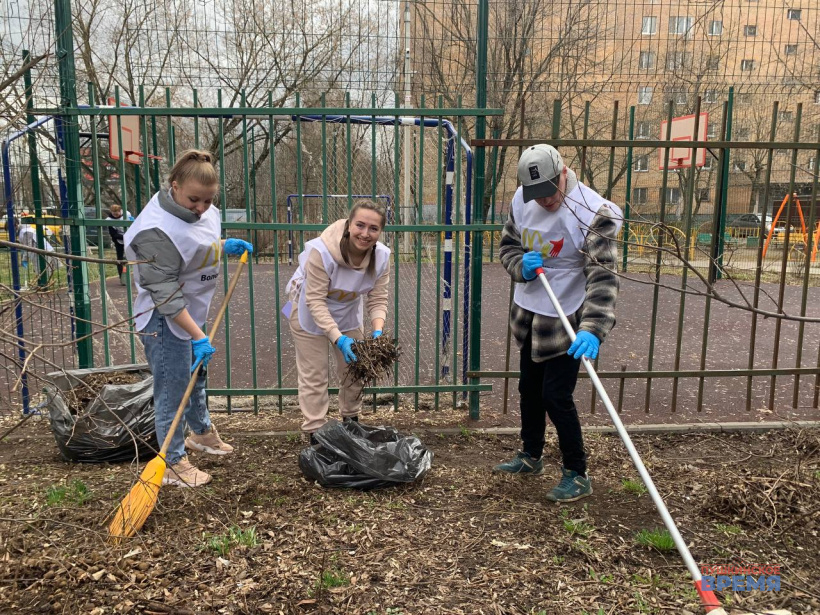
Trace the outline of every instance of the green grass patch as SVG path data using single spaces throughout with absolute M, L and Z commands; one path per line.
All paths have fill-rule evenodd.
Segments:
M 211 551 L 221 556 L 225 556 L 234 548 L 239 546 L 253 547 L 259 545 L 259 540 L 255 526 L 243 529 L 233 525 L 226 534 L 203 534 L 204 544 L 203 549 Z
M 736 525 L 725 524 L 719 523 L 715 523 L 714 526 L 716 530 L 727 535 L 732 536 L 742 534 L 743 532 L 742 528 Z
M 647 493 L 647 489 L 645 485 L 640 481 L 624 478 L 626 479 L 622 479 L 622 488 L 625 492 L 639 496 Z
M 593 526 L 582 519 L 564 519 L 563 523 L 565 530 L 569 532 L 573 536 L 577 536 L 585 538 L 595 531 L 594 525 Z
M 636 542 L 641 545 L 651 547 L 663 552 L 673 551 L 675 547 L 674 541 L 669 531 L 665 529 L 647 530 L 641 530 L 636 536 Z
M 66 485 L 49 487 L 46 493 L 46 502 L 47 506 L 72 505 L 82 506 L 91 498 L 91 494 L 84 482 L 77 479 Z

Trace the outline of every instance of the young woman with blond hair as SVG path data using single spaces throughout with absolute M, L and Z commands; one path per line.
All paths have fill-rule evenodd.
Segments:
M 221 252 L 239 256 L 246 250 L 252 253 L 253 245 L 238 239 L 221 240 L 221 217 L 218 208 L 212 206 L 218 194 L 219 184 L 212 153 L 190 149 L 179 156 L 168 177 L 168 186 L 155 194 L 124 235 L 126 254 L 129 260 L 144 261 L 136 266 L 133 277 L 138 291 L 133 310 L 154 380 L 155 425 L 158 441 L 162 442 L 167 434 L 195 366 L 200 361 L 203 366 L 184 414 L 184 419 L 192 434 L 185 440 L 182 420 L 168 448 L 166 472 L 162 483 L 186 487 L 200 486 L 211 481 L 211 475 L 192 466 L 185 452 L 185 447 L 213 455 L 223 455 L 233 452 L 233 447 L 222 441 L 211 422 L 206 403 L 204 370 L 215 351 L 203 329 L 219 276 Z

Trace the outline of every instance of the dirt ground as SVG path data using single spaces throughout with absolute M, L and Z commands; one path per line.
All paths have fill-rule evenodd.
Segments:
M 551 461 L 543 477 L 492 475 L 491 465 L 514 454 L 518 442 L 512 437 L 437 433 L 433 419 L 410 426 L 435 455 L 431 472 L 416 484 L 370 492 L 327 490 L 305 480 L 298 469 L 299 437 L 268 437 L 249 430 L 253 416 L 217 417 L 223 436 L 238 448 L 235 454 L 221 459 L 192 454 L 193 461 L 214 474 L 214 483 L 194 491 L 163 487 L 157 507 L 138 537 L 117 548 L 106 543 L 104 519 L 131 486 L 137 467 L 74 465 L 61 461 L 45 420 L 31 419 L 0 444 L 0 613 L 284 613 L 345 613 L 371 615 L 460 614 L 544 614 L 699 613 L 696 596 L 678 553 L 637 544 L 636 534 L 663 526 L 648 495 L 627 480 L 638 476 L 617 437 L 589 434 L 587 440 L 595 495 L 575 504 L 556 506 L 543 497 L 556 480 L 558 452 L 551 437 L 544 455 Z M 780 565 L 781 591 L 718 594 L 733 609 L 789 608 L 796 614 L 820 613 L 818 552 L 820 548 L 820 430 L 790 430 L 753 435 L 697 434 L 635 437 L 635 443 L 699 565 Z

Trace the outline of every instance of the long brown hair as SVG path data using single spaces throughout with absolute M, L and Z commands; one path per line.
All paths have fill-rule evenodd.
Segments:
M 183 184 L 187 181 L 194 180 L 205 186 L 219 185 L 219 179 L 214 164 L 214 157 L 212 153 L 204 150 L 188 149 L 179 155 L 167 178 L 168 184 L 171 187 L 175 181 L 179 184 Z
M 340 242 L 340 252 L 346 264 L 350 265 L 350 233 L 349 228 L 351 221 L 358 210 L 363 209 L 376 212 L 381 217 L 381 229 L 384 229 L 387 219 L 385 206 L 368 199 L 362 199 L 356 201 L 349 213 L 348 219 L 346 221 L 342 238 Z M 372 277 L 375 276 L 375 260 L 376 244 L 374 244 L 370 255 L 370 260 L 367 267 L 367 274 Z

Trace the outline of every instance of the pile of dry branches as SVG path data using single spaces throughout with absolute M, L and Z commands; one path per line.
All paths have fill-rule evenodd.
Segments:
M 380 381 L 389 377 L 392 373 L 393 365 L 400 357 L 401 352 L 399 346 L 394 339 L 385 334 L 377 338 L 356 341 L 353 348 L 357 360 L 348 365 L 346 378 L 350 379 L 355 382 L 360 382 L 364 387 L 373 386 Z
M 142 377 L 138 373 L 120 372 L 90 374 L 82 378 L 82 382 L 78 383 L 75 387 L 63 393 L 65 400 L 70 412 L 74 415 L 79 415 L 83 413 L 90 402 L 97 398 L 104 387 L 109 384 L 133 384 L 141 381 Z

